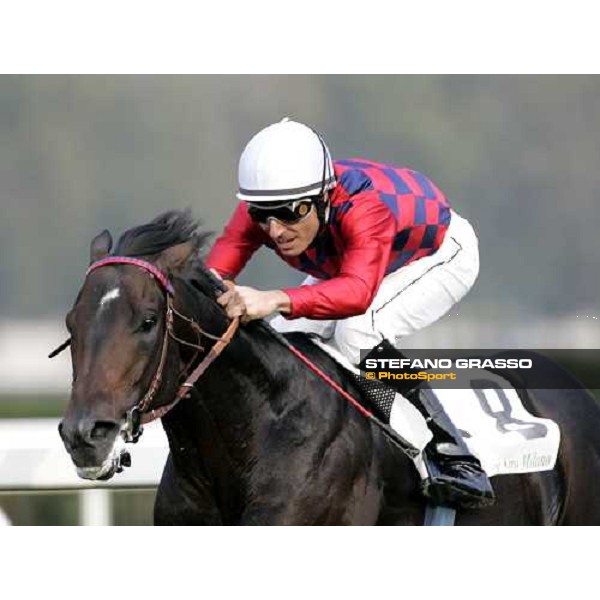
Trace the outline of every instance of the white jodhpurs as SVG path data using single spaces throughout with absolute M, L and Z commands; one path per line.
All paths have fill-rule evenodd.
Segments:
M 417 260 L 395 271 L 384 278 L 370 306 L 364 314 L 340 320 L 314 320 L 303 318 L 289 320 L 277 315 L 270 324 L 280 332 L 299 331 L 316 334 L 337 348 L 356 366 L 360 361 L 360 350 L 369 350 L 385 339 L 398 348 L 401 339 L 431 324 L 447 313 L 458 302 L 463 298 L 472 287 L 478 275 L 479 269 L 478 239 L 470 223 L 451 210 L 451 221 L 441 246 L 434 254 Z M 319 280 L 309 276 L 301 285 L 315 285 Z

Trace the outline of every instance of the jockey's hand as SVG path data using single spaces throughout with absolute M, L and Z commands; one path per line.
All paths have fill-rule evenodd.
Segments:
M 291 303 L 289 298 L 285 292 L 279 290 L 267 291 L 262 291 L 251 287 L 243 286 L 234 286 L 217 299 L 218 303 L 225 307 L 227 315 L 231 318 L 238 316 L 245 322 L 266 317 L 275 312 L 279 312 L 286 313 L 291 311 Z
M 217 297 L 217 303 L 221 305 L 224 308 L 227 315 L 230 319 L 237 317 L 243 318 L 246 313 L 246 307 L 244 301 L 237 291 L 236 286 L 231 283 L 226 283 L 227 291 L 226 291 Z

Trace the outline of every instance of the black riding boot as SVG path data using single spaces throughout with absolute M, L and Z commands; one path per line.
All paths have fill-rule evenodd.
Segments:
M 431 389 L 423 389 L 417 388 L 405 396 L 424 416 L 434 437 L 425 448 L 424 458 L 429 477 L 423 483 L 423 493 L 435 502 L 440 504 L 457 505 L 469 508 L 482 508 L 494 504 L 495 496 L 489 478 L 483 470 L 480 461 L 470 452 L 461 435 L 448 416 L 440 402 Z
M 400 393 L 416 407 L 426 420 L 434 437 L 422 452 L 429 477 L 423 483 L 422 488 L 424 494 L 436 503 L 446 505 L 455 505 L 468 508 L 480 508 L 493 505 L 495 497 L 491 484 L 478 459 L 470 452 L 461 435 L 448 416 L 440 402 L 431 389 L 415 387 L 400 380 L 386 380 L 385 383 Z M 405 357 L 388 342 L 384 341 L 372 350 L 366 358 L 377 358 L 382 350 L 386 350 L 386 358 L 390 357 L 392 353 L 399 358 Z M 364 361 L 359 367 L 364 370 Z

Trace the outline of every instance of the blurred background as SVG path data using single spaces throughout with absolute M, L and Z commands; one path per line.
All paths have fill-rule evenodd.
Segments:
M 210 231 L 219 231 L 235 206 L 237 161 L 246 142 L 261 128 L 286 116 L 311 124 L 325 137 L 335 158 L 359 156 L 410 167 L 425 173 L 446 193 L 457 211 L 472 222 L 480 237 L 481 274 L 474 288 L 452 313 L 405 343 L 413 347 L 462 347 L 597 348 L 600 337 L 600 278 L 596 272 L 600 263 L 600 77 L 590 76 L 0 76 L 0 418 L 57 417 L 64 407 L 70 381 L 69 356 L 47 361 L 47 353 L 67 336 L 62 321 L 79 288 L 88 262 L 89 242 L 98 231 L 107 227 L 114 236 L 168 209 L 190 207 Z M 81 517 L 81 497 L 72 493 L 0 493 L 0 506 L 14 523 L 77 523 Z M 267 289 L 293 284 L 302 278 L 262 250 L 248 267 L 240 281 Z M 111 492 L 111 521 L 117 523 L 150 523 L 153 490 Z M 0 442 L 0 465 L 8 460 Z

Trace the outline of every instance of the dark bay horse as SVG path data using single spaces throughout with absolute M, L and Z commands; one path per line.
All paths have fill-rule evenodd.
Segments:
M 260 322 L 240 327 L 230 343 L 180 402 L 161 418 L 171 447 L 155 502 L 155 524 L 423 524 L 425 505 L 419 491 L 419 480 L 412 462 L 352 406 L 279 343 Z M 59 429 L 62 439 L 82 477 L 106 479 L 115 473 L 114 449 L 125 428 L 126 416 L 155 387 L 148 410 L 170 404 L 184 375 L 207 354 L 215 339 L 198 334 L 197 328 L 218 338 L 230 324 L 215 299 L 219 285 L 197 257 L 203 240 L 188 213 L 172 211 L 125 233 L 118 241 L 113 255 L 143 258 L 171 278 L 174 310 L 172 335 L 168 335 L 166 320 L 167 294 L 156 279 L 134 264 L 108 264 L 89 273 L 66 322 L 72 339 L 73 384 L 71 398 Z M 532 414 L 553 419 L 560 425 L 562 437 L 559 459 L 554 471 L 493 478 L 498 500 L 493 508 L 458 511 L 457 525 L 600 524 L 600 411 L 592 397 L 573 380 L 573 390 L 529 390 L 527 405 Z M 355 397 L 360 394 L 336 363 L 297 333 L 291 341 Z M 105 231 L 91 243 L 91 263 L 109 255 L 113 240 Z

